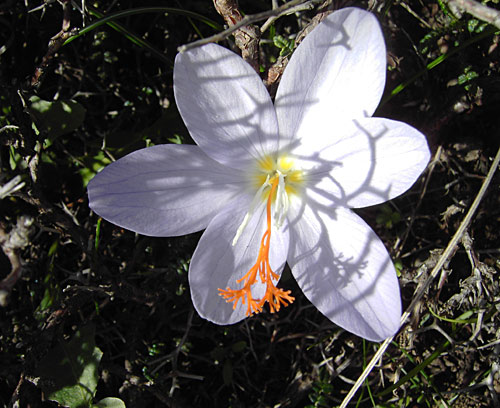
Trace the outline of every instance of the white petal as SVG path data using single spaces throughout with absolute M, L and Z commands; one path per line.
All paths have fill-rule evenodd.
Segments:
M 381 241 L 368 225 L 355 214 L 346 208 L 328 209 L 328 214 L 321 208 L 295 206 L 291 212 L 289 221 L 290 229 L 290 252 L 288 260 L 294 276 L 306 296 L 325 316 L 338 325 L 355 334 L 372 341 L 379 341 L 392 335 L 398 330 L 401 313 L 400 293 L 396 273 L 388 253 Z
M 302 139 L 303 144 L 294 152 L 305 161 L 310 169 L 308 173 L 308 187 L 319 196 L 337 205 L 351 207 L 363 207 L 378 204 L 394 198 L 408 190 L 416 181 L 429 162 L 430 153 L 425 136 L 415 129 L 405 123 L 382 118 L 361 118 L 361 119 L 337 124 L 337 129 L 332 132 L 332 137 L 313 140 Z
M 239 171 L 225 167 L 206 156 L 196 145 L 158 145 L 133 152 L 109 165 L 93 178 L 88 185 L 89 205 L 98 215 L 119 226 L 145 235 L 156 236 L 172 236 L 183 235 L 203 229 L 220 209 L 244 189 L 243 176 Z
M 192 299 L 195 307 L 201 317 L 218 324 L 231 324 L 239 321 L 246 317 L 247 305 L 238 304 L 237 308 L 233 311 L 233 303 L 227 303 L 219 294 L 218 289 L 240 289 L 244 284 L 235 282 L 244 276 L 256 262 L 261 240 L 266 227 L 265 203 L 257 208 L 236 244 L 232 247 L 232 240 L 248 209 L 252 197 L 236 200 L 221 211 L 210 223 L 200 240 L 191 261 L 189 272 L 189 280 Z M 272 227 L 269 258 L 271 267 L 275 273 L 280 274 L 285 264 L 288 250 L 288 232 L 285 224 L 279 231 Z M 261 298 L 264 293 L 265 286 L 260 283 L 252 288 L 252 293 L 255 298 Z
M 226 49 L 214 44 L 209 44 L 177 55 L 174 68 L 174 92 L 177 105 L 183 119 L 193 139 L 210 157 L 230 167 L 246 169 L 257 159 L 277 150 L 277 140 L 278 136 L 276 114 L 270 97 L 259 76 L 241 57 Z
M 285 70 L 278 89 L 275 104 L 279 121 L 280 135 L 290 140 L 296 137 L 319 137 L 328 130 L 332 128 L 331 124 L 338 120 L 371 116 L 378 105 L 385 85 L 386 57 L 385 45 L 380 27 L 374 15 L 358 8 L 345 8 L 331 14 L 307 36 L 294 53 Z M 322 131 L 320 135 L 308 134 L 301 127 L 313 124 Z

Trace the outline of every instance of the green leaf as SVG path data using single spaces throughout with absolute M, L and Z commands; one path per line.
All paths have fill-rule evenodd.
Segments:
M 9 148 L 9 162 L 11 170 L 15 170 L 17 168 L 25 169 L 27 166 L 26 162 L 24 161 L 22 157 L 16 150 L 14 146 L 10 145 Z
M 46 355 L 40 362 L 35 372 L 36 376 L 40 377 L 39 385 L 42 389 L 47 399 L 54 401 L 65 407 L 74 408 L 83 408 L 90 407 L 95 394 L 98 380 L 98 366 L 102 356 L 101 350 L 95 346 L 95 328 L 92 324 L 78 330 L 69 342 L 61 342 Z
M 390 230 L 393 226 L 401 221 L 401 215 L 397 212 L 393 211 L 388 205 L 384 204 L 380 209 L 380 213 L 376 216 L 376 223 L 384 226 Z
M 105 398 L 100 401 L 95 405 L 92 407 L 99 408 L 126 408 L 125 404 L 121 399 L 112 397 L 107 397 L 109 398 Z
M 67 100 L 47 101 L 33 95 L 30 99 L 30 104 L 29 109 L 35 120 L 37 127 L 47 131 L 49 140 L 53 141 L 60 136 L 71 132 L 78 128 L 83 123 L 86 112 L 85 108 L 77 102 L 73 100 Z
M 104 155 L 104 152 L 100 151 L 97 155 L 91 158 L 88 157 L 84 159 L 85 163 L 87 167 L 80 169 L 79 172 L 81 176 L 84 187 L 86 187 L 91 179 L 101 170 L 107 165 L 111 163 L 110 159 Z
M 273 42 L 275 46 L 281 50 L 280 52 L 280 56 L 284 56 L 289 54 L 293 51 L 294 45 L 295 43 L 293 39 L 289 40 L 280 35 L 278 35 L 273 38 Z
M 478 73 L 472 70 L 471 66 L 469 66 L 464 69 L 464 73 L 458 76 L 458 84 L 461 85 L 465 84 L 479 77 Z

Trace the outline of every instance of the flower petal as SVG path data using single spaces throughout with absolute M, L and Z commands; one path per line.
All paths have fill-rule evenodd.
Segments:
M 338 208 L 328 214 L 323 209 L 307 206 L 299 207 L 295 205 L 290 214 L 290 251 L 288 261 L 294 276 L 306 296 L 325 316 L 338 325 L 355 334 L 372 341 L 380 341 L 392 335 L 398 330 L 401 313 L 400 293 L 396 273 L 388 253 L 381 241 L 366 223 L 349 209 Z
M 240 302 L 234 311 L 232 303 L 227 303 L 219 294 L 218 289 L 240 289 L 244 284 L 235 282 L 244 276 L 256 262 L 261 240 L 266 228 L 265 202 L 257 208 L 236 244 L 232 247 L 232 241 L 249 207 L 251 198 L 247 197 L 235 200 L 225 208 L 211 221 L 199 242 L 191 261 L 189 272 L 189 280 L 193 304 L 201 317 L 218 324 L 231 324 L 239 321 L 246 317 L 247 305 Z M 288 236 L 286 224 L 278 230 L 272 227 L 269 259 L 272 270 L 280 275 L 285 264 L 288 250 Z M 259 279 L 259 283 L 252 287 L 253 298 L 261 298 L 265 290 L 265 285 L 261 284 Z
M 424 135 L 412 127 L 402 122 L 381 118 L 362 118 L 337 124 L 337 133 L 335 137 L 312 140 L 303 139 L 301 146 L 294 152 L 305 162 L 310 161 L 303 166 L 310 168 L 308 175 L 308 183 L 317 194 L 338 205 L 354 208 L 374 205 L 395 198 L 409 189 L 416 181 L 429 162 L 430 152 Z
M 244 188 L 243 177 L 239 171 L 229 169 L 214 161 L 204 154 L 199 147 L 191 145 L 158 145 L 136 151 L 109 165 L 93 178 L 88 185 L 89 205 L 98 215 L 119 226 L 145 235 L 156 236 L 174 236 L 187 234 L 205 228 L 216 213 L 239 193 Z
M 174 90 L 176 102 L 182 117 L 193 139 L 209 156 L 227 166 L 239 169 L 246 169 L 251 162 L 277 150 L 277 139 L 278 135 L 276 115 L 271 99 L 259 76 L 241 57 L 226 49 L 214 44 L 209 44 L 177 55 L 174 68 Z
M 308 35 L 295 51 L 285 70 L 278 89 L 275 104 L 279 123 L 280 135 L 291 141 L 296 135 L 300 138 L 305 136 L 314 138 L 322 135 L 307 134 L 308 124 L 314 124 L 324 132 L 337 120 L 356 118 L 372 115 L 378 105 L 385 85 L 386 55 L 384 40 L 378 22 L 373 14 L 357 8 L 345 8 L 331 14 Z

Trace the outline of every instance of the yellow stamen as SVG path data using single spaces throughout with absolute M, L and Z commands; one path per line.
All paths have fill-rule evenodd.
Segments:
M 271 204 L 279 183 L 279 177 L 275 176 L 271 180 L 271 189 L 267 201 L 267 228 L 263 235 L 260 246 L 256 263 L 252 267 L 243 277 L 236 281 L 237 283 L 244 282 L 243 288 L 235 290 L 229 288 L 223 289 L 218 289 L 220 295 L 225 299 L 227 303 L 234 302 L 232 310 L 236 309 L 239 300 L 243 304 L 247 303 L 246 316 L 261 312 L 265 303 L 268 302 L 271 313 L 281 310 L 281 305 L 286 306 L 294 301 L 294 297 L 290 296 L 291 291 L 285 291 L 275 286 L 273 280 L 279 279 L 279 275 L 274 272 L 271 268 L 269 260 L 269 255 L 271 235 Z M 251 291 L 251 287 L 256 283 L 258 278 L 266 285 L 266 290 L 264 296 L 260 299 L 253 299 Z

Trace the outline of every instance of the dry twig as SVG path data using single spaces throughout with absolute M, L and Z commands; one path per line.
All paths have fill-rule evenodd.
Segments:
M 63 18 L 61 30 L 54 36 L 50 39 L 47 52 L 43 58 L 41 64 L 35 69 L 35 73 L 31 79 L 31 86 L 36 88 L 40 86 L 41 80 L 45 73 L 55 54 L 63 44 L 66 39 L 74 35 L 74 32 L 70 30 L 70 26 L 71 0 L 63 0 L 62 4 L 63 10 Z
M 295 39 L 295 47 L 297 47 L 304 38 L 325 18 L 333 11 L 332 0 L 325 0 L 323 4 L 320 5 L 317 13 L 311 20 L 297 35 Z M 264 82 L 271 95 L 274 96 L 277 86 L 279 78 L 280 79 L 289 60 L 289 55 L 282 56 L 280 55 L 275 63 L 268 69 L 267 77 Z M 262 27 L 260 32 L 264 32 L 264 26 L 268 23 L 266 22 Z
M 460 16 L 462 10 L 481 20 L 500 28 L 500 11 L 491 8 L 477 2 L 473 0 L 448 0 L 447 2 L 450 9 L 455 15 Z
M 236 46 L 240 49 L 242 58 L 253 67 L 256 72 L 259 72 L 259 50 L 260 30 L 255 26 L 250 24 L 240 28 L 234 32 Z M 240 22 L 243 18 L 238 8 L 236 0 L 213 0 L 216 10 L 224 19 L 227 25 L 231 27 Z
M 245 16 L 240 21 L 223 31 L 212 36 L 189 43 L 178 47 L 178 51 L 182 53 L 189 50 L 209 43 L 221 41 L 227 38 L 240 28 L 247 26 L 256 22 L 268 19 L 269 17 L 282 15 L 290 9 L 304 2 L 304 0 L 293 0 L 281 6 L 271 10 L 263 12 Z M 310 0 L 311 2 L 316 3 L 323 0 Z

